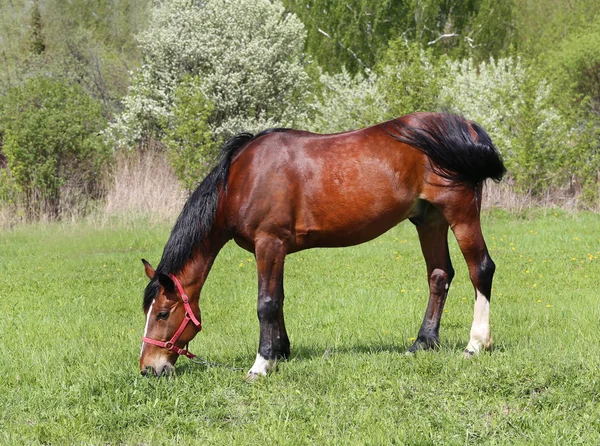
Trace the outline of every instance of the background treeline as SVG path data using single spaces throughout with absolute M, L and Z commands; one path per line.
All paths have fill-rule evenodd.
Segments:
M 598 209 L 600 178 L 600 3 L 596 0 L 478 0 L 348 0 L 336 2 L 321 0 L 162 0 L 0 0 L 0 202 L 4 221 L 55 219 L 111 209 L 136 209 L 131 197 L 138 197 L 147 209 L 157 209 L 179 199 L 205 175 L 224 139 L 240 131 L 259 131 L 272 126 L 294 126 L 325 133 L 356 128 L 416 111 L 451 110 L 479 122 L 488 130 L 507 162 L 511 192 L 527 196 L 566 199 L 577 206 Z M 183 195 L 171 186 L 178 181 Z

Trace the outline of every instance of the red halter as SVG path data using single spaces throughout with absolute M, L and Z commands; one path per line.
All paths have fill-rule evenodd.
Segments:
M 169 341 L 161 341 L 145 337 L 141 338 L 143 342 L 164 348 L 179 355 L 184 355 L 191 359 L 197 356 L 186 349 L 188 348 L 182 349 L 175 345 L 183 331 L 184 331 L 190 321 L 194 324 L 198 332 L 202 329 L 200 321 L 195 316 L 190 305 L 188 296 L 184 292 L 183 288 L 177 278 L 173 275 L 169 274 L 169 276 L 173 281 L 177 288 L 182 299 L 186 313 L 184 319 L 176 332 Z

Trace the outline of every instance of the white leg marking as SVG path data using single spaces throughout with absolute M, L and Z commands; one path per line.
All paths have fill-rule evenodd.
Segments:
M 488 299 L 478 289 L 474 310 L 474 317 L 470 334 L 470 340 L 468 346 L 467 344 L 466 352 L 470 354 L 478 354 L 482 349 L 489 350 L 492 344 L 490 321 L 490 304 Z
M 264 358 L 259 354 L 257 353 L 256 359 L 254 364 L 248 373 L 248 376 L 256 375 L 260 375 L 265 376 L 274 369 L 276 361 L 274 360 L 268 360 Z
M 147 315 L 145 326 L 143 337 L 146 337 L 148 329 L 149 321 L 155 299 L 154 299 L 151 304 L 149 309 Z M 146 343 L 142 342 L 140 353 L 140 358 L 141 358 L 145 344 Z

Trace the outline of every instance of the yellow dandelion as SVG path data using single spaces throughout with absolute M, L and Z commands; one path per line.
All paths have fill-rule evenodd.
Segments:
M 404 293 L 407 291 L 404 289 L 402 289 L 401 292 Z
M 541 303 L 542 301 L 543 300 L 539 299 L 538 298 L 537 303 Z
M 536 287 L 537 287 L 537 284 L 535 283 L 531 286 Z
M 408 339 L 412 342 L 415 341 L 416 338 L 412 337 Z
M 242 262 L 240 262 L 239 267 L 243 267 L 244 265 L 244 263 Z
M 553 306 L 551 304 L 547 304 L 546 307 L 546 308 L 550 308 Z

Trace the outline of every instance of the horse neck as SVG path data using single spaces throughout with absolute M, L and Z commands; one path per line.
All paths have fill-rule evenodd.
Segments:
M 198 299 L 202 288 L 205 282 L 216 257 L 228 239 L 215 236 L 206 239 L 199 248 L 194 251 L 194 255 L 187 262 L 182 271 L 180 279 L 190 298 L 193 301 Z

